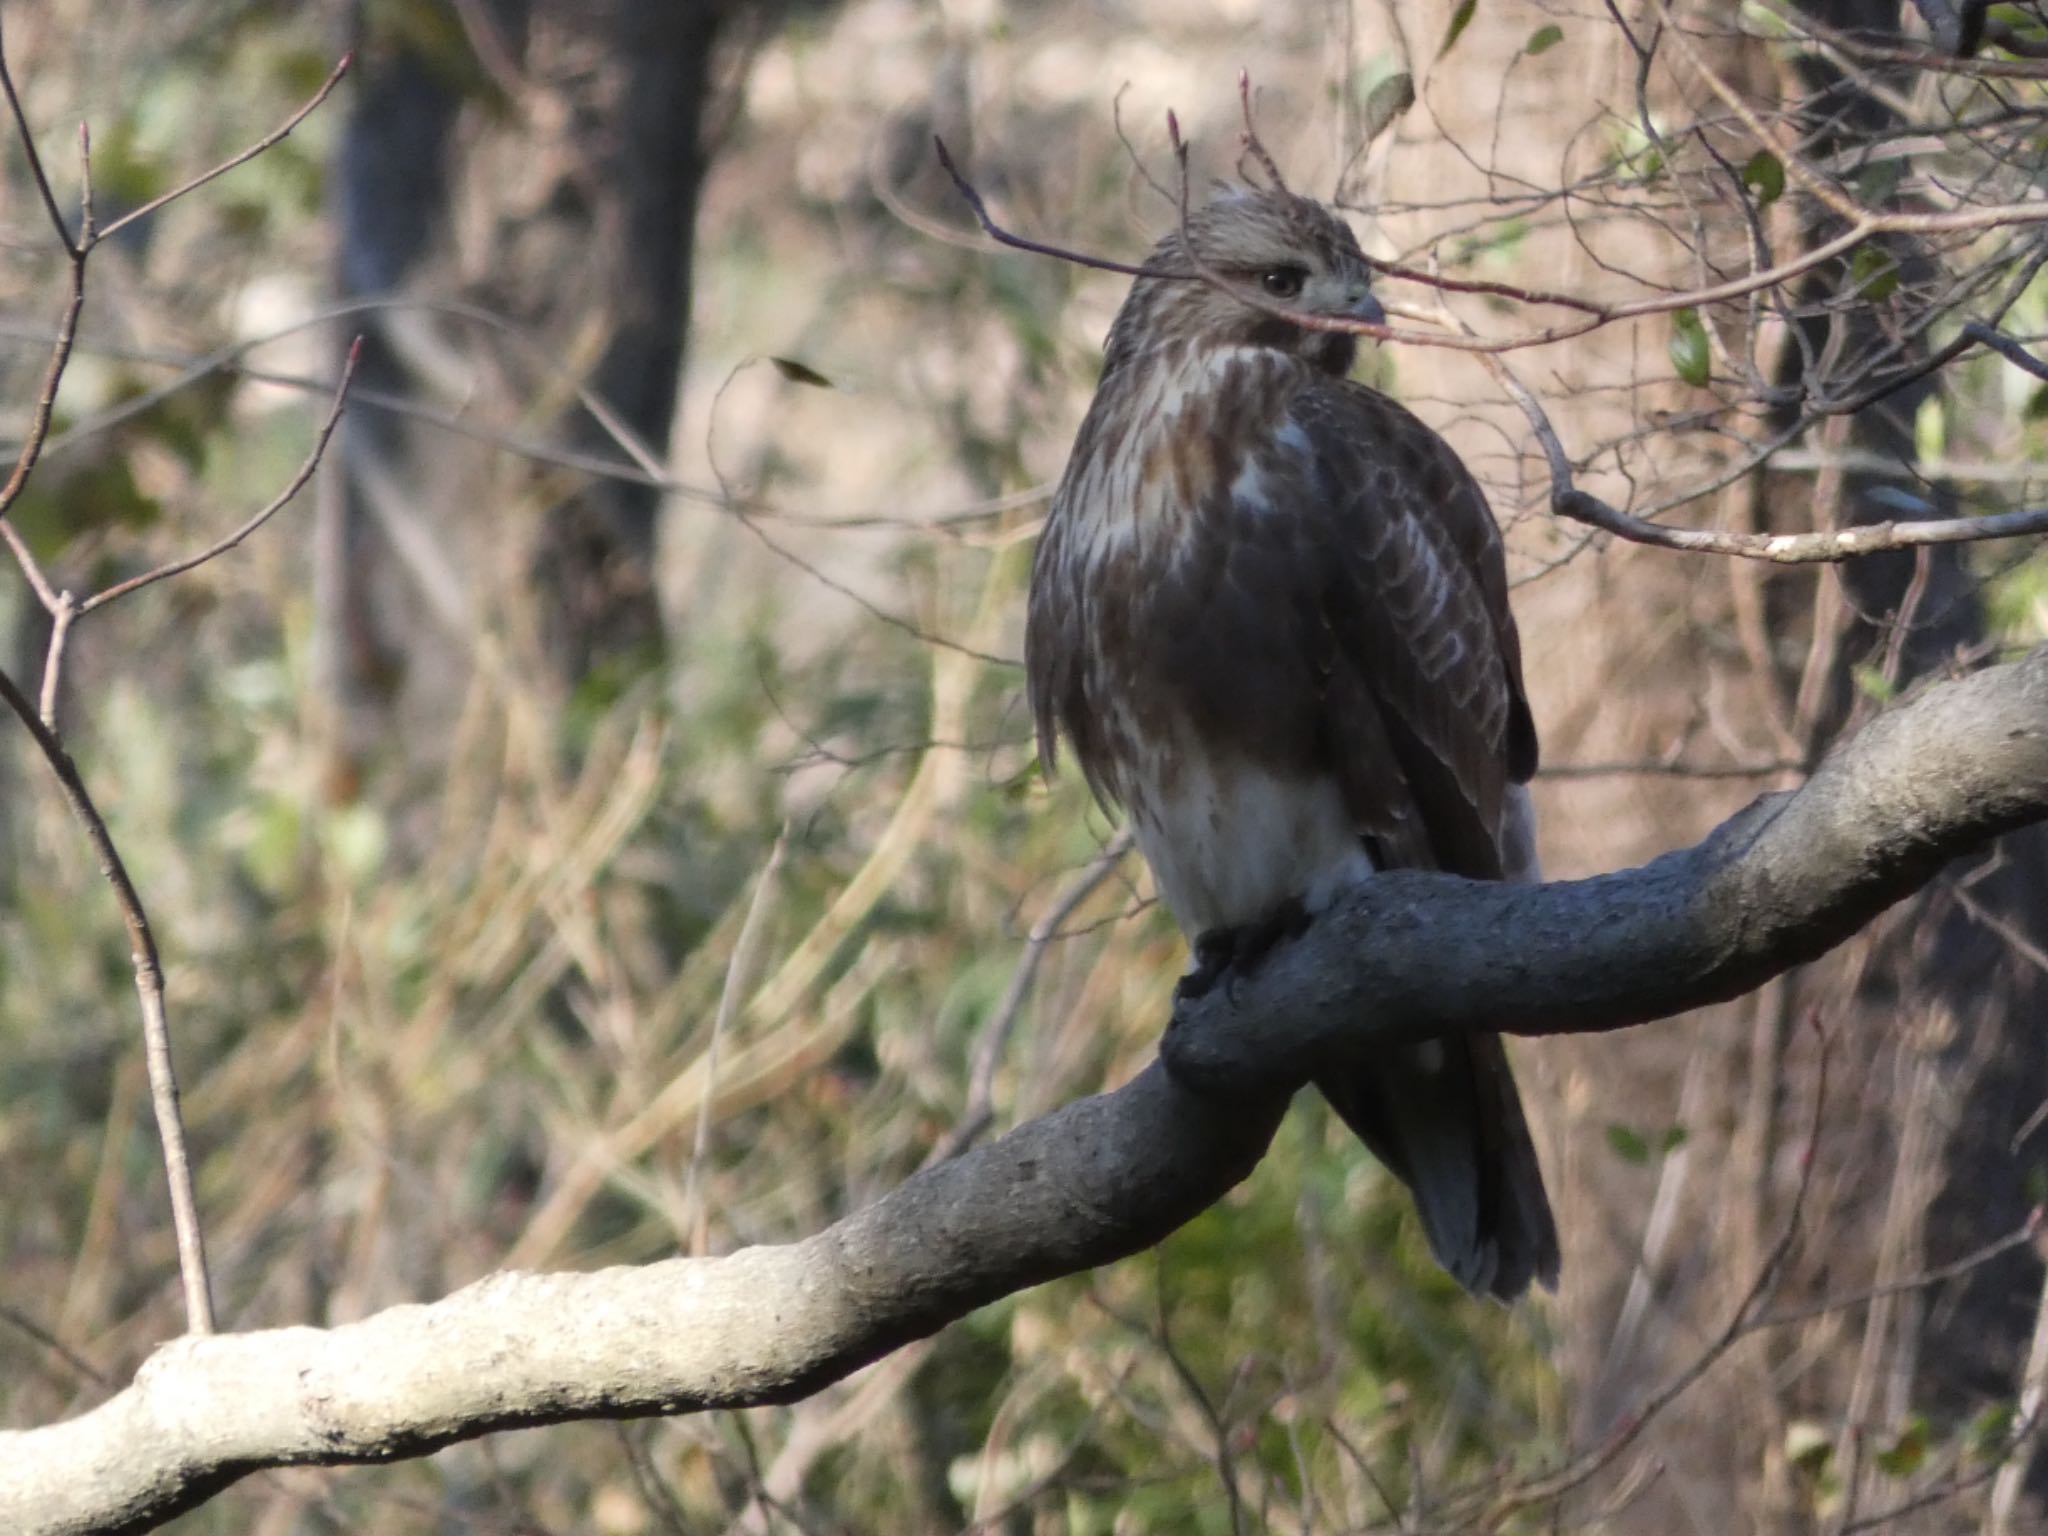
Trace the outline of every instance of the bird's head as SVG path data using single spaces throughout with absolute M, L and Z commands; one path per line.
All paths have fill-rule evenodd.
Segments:
M 1382 322 L 1386 315 L 1371 290 L 1371 271 L 1349 226 L 1324 204 L 1280 190 L 1232 190 L 1188 214 L 1184 234 L 1177 228 L 1158 243 L 1146 265 L 1162 275 L 1138 278 L 1113 328 L 1108 348 L 1112 365 L 1122 353 L 1160 346 L 1256 346 L 1291 352 L 1340 377 L 1349 371 L 1357 347 L 1354 334 L 1305 328 L 1260 305 L 1280 306 L 1314 315 Z

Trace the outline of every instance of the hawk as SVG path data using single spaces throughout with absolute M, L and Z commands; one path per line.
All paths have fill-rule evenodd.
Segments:
M 1047 769 L 1063 735 L 1098 799 L 1125 811 L 1162 896 L 1193 947 L 1197 966 L 1181 985 L 1198 990 L 1302 927 L 1351 883 L 1388 868 L 1432 869 L 1483 879 L 1536 879 L 1528 790 L 1538 759 L 1498 530 L 1480 488 L 1446 441 L 1398 403 L 1349 378 L 1356 337 L 1292 324 L 1273 308 L 1380 321 L 1365 259 L 1349 227 L 1325 206 L 1279 188 L 1225 192 L 1158 244 L 1109 331 L 1102 374 L 1034 556 L 1026 639 L 1029 696 Z M 1508 1299 L 1558 1274 L 1558 1239 L 1502 1039 L 1487 1034 L 1395 1047 L 1317 1085 L 1339 1114 L 1413 1194 L 1433 1254 L 1467 1289 Z

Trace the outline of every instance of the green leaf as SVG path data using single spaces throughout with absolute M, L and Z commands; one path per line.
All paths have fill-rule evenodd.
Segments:
M 1615 124 L 1611 130 L 1612 144 L 1609 165 L 1623 177 L 1639 185 L 1650 185 L 1664 170 L 1664 161 L 1651 125 L 1628 122 Z
M 1482 226 L 1479 232 L 1460 239 L 1453 244 L 1450 259 L 1452 265 L 1461 267 L 1487 256 L 1505 257 L 1512 256 L 1526 235 L 1528 227 L 1525 221 L 1515 218 L 1508 218 L 1497 223 Z
M 1611 1150 L 1624 1161 L 1637 1166 L 1645 1165 L 1649 1159 L 1649 1147 L 1644 1137 L 1631 1127 L 1618 1123 L 1610 1123 L 1605 1130 L 1606 1139 Z
M 1908 163 L 1902 159 L 1889 159 L 1875 162 L 1867 166 L 1857 178 L 1857 190 L 1860 200 L 1868 206 L 1879 206 L 1890 200 L 1905 177 Z
M 767 359 L 785 380 L 805 386 L 826 389 L 835 389 L 836 385 L 828 378 L 809 366 L 795 359 L 781 356 L 772 356 Z
M 1897 261 L 1889 252 L 1874 246 L 1867 245 L 1858 249 L 1851 263 L 1851 279 L 1858 296 L 1870 302 L 1879 302 L 1891 296 L 1899 287 L 1899 269 Z
M 1832 1459 L 1833 1447 L 1832 1438 L 1824 1427 L 1809 1420 L 1798 1420 L 1789 1425 L 1786 1432 L 1784 1449 L 1787 1461 L 1806 1474 L 1816 1477 Z
M 1688 307 L 1673 314 L 1673 330 L 1668 346 L 1669 356 L 1678 375 L 1683 381 L 1696 387 L 1705 386 L 1711 378 L 1711 354 L 1704 326 L 1696 310 Z
M 1993 4 L 1986 14 L 1986 21 L 1999 24 L 2018 41 L 2038 44 L 2048 39 L 2048 29 L 2044 29 L 2043 18 L 2033 7 L 2016 4 Z M 2006 43 L 1993 44 L 2006 52 L 2015 52 Z
M 1856 690 L 1877 704 L 1883 705 L 1891 702 L 1896 691 L 1895 686 L 1877 666 L 1862 665 L 1852 668 L 1852 680 Z
M 2013 1428 L 2017 1417 L 2015 1405 L 2011 1403 L 1995 1403 L 1980 1412 L 1971 1420 L 1966 1432 L 1968 1443 L 1973 1453 L 1986 1459 L 2001 1460 L 2012 1451 Z
M 1564 33 L 1560 26 L 1552 24 L 1541 28 L 1530 36 L 1523 51 L 1530 57 L 1539 56 L 1555 46 L 1563 40 Z
M 1741 178 L 1742 184 L 1754 193 L 1759 208 L 1767 207 L 1782 195 L 1785 187 L 1785 172 L 1781 161 L 1768 150 L 1760 150 L 1742 167 Z
M 1690 1136 L 1685 1126 L 1674 1124 L 1664 1132 L 1659 1145 L 1660 1152 L 1668 1154 L 1683 1146 Z
M 1380 81 L 1369 93 L 1363 107 L 1364 143 L 1372 143 L 1399 117 L 1407 112 L 1416 100 L 1411 74 L 1400 72 Z
M 1466 29 L 1476 13 L 1477 0 L 1459 0 L 1448 25 L 1437 57 L 1441 58 L 1449 52 Z
M 1931 1438 L 1930 1426 L 1924 1416 L 1913 1415 L 1892 1446 L 1878 1453 L 1874 1459 L 1879 1469 L 1889 1476 L 1900 1478 L 1908 1477 L 1920 1469 L 1926 1460 Z

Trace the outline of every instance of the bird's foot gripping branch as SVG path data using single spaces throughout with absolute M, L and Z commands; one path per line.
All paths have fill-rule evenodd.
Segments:
M 1933 685 L 1881 715 L 1830 755 L 1799 790 L 1764 795 L 1697 844 L 1631 870 L 1532 887 L 1397 870 L 1357 884 L 1297 941 L 1276 948 L 1252 974 L 1179 1002 L 1161 1052 L 1177 1079 L 1208 1093 L 1304 1081 L 1331 1066 L 1395 1043 L 1500 1028 L 1531 1035 L 1604 1031 L 1639 1024 L 1740 995 L 1837 945 L 1882 910 L 1930 882 L 1948 862 L 1997 835 L 2048 818 L 2048 645 L 2019 660 Z

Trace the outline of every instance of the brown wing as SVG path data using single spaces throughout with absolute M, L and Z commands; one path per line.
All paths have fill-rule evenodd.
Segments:
M 1251 749 L 1273 764 L 1337 776 L 1362 835 L 1374 841 L 1386 866 L 1434 867 L 1482 879 L 1501 875 L 1498 841 L 1506 787 L 1534 773 L 1537 743 L 1526 701 L 1499 536 L 1482 493 L 1448 444 L 1404 408 L 1371 390 L 1294 365 L 1269 374 L 1254 419 L 1221 456 L 1181 556 L 1150 590 L 1145 622 L 1167 662 L 1160 673 L 1204 736 L 1220 748 Z
M 1088 475 L 1069 473 L 1035 560 L 1027 652 L 1033 708 L 1048 763 L 1056 727 L 1065 731 L 1098 792 L 1115 790 L 1114 716 L 1145 732 L 1149 712 L 1181 718 L 1217 753 L 1255 756 L 1272 769 L 1339 778 L 1358 827 L 1390 865 L 1499 876 L 1497 841 L 1506 785 L 1534 772 L 1535 750 L 1498 534 L 1478 486 L 1441 437 L 1388 398 L 1275 354 L 1220 373 L 1209 396 L 1186 408 L 1170 459 L 1172 527 L 1141 526 L 1085 556 Z M 1099 398 L 1075 455 L 1076 466 L 1105 451 L 1091 436 L 1113 418 Z
M 1276 434 L 1274 476 L 1293 473 L 1289 494 L 1301 496 L 1324 572 L 1315 589 L 1339 659 L 1378 704 L 1376 730 L 1388 737 L 1401 769 L 1401 786 L 1390 786 L 1373 773 L 1369 757 L 1353 758 L 1342 749 L 1354 723 L 1333 710 L 1334 766 L 1362 823 L 1386 796 L 1406 790 L 1427 831 L 1431 865 L 1481 879 L 1501 874 L 1499 838 L 1506 787 L 1533 773 L 1537 746 L 1520 675 L 1519 642 L 1508 606 L 1500 539 L 1481 491 L 1445 441 L 1399 405 L 1363 387 L 1333 381 L 1304 388 L 1287 413 L 1294 431 Z
M 1200 712 L 1230 742 L 1229 721 L 1257 725 L 1234 738 L 1273 761 L 1283 750 L 1338 778 L 1355 824 L 1383 867 L 1434 867 L 1480 879 L 1502 874 L 1498 841 L 1507 786 L 1531 776 L 1537 759 L 1498 532 L 1480 490 L 1446 443 L 1403 408 L 1370 389 L 1295 372 L 1267 397 L 1274 413 L 1218 471 L 1229 490 L 1207 504 L 1183 570 L 1204 573 L 1205 614 L 1162 602 L 1161 620 L 1189 627 L 1185 659 L 1199 662 Z M 1318 1084 L 1337 1111 L 1414 1193 L 1433 1251 L 1466 1286 L 1507 1297 L 1557 1274 L 1557 1237 L 1515 1085 L 1499 1037 L 1487 1034 L 1392 1051 Z M 1277 663 L 1254 635 L 1293 647 L 1292 663 Z M 1162 585 L 1167 595 L 1186 587 L 1185 577 Z
M 1501 875 L 1499 837 L 1506 786 L 1532 776 L 1538 747 L 1525 693 L 1499 535 L 1481 491 L 1445 441 L 1399 405 L 1359 385 L 1314 382 L 1290 402 L 1287 430 L 1274 434 L 1270 477 L 1292 462 L 1301 478 L 1275 497 L 1302 496 L 1300 516 L 1325 528 L 1313 540 L 1328 568 L 1317 590 L 1337 657 L 1334 676 L 1370 696 L 1367 709 L 1332 692 L 1328 713 L 1336 771 L 1360 825 L 1387 814 L 1387 800 L 1408 800 L 1427 837 L 1427 860 L 1395 848 L 1385 862 L 1424 863 L 1479 879 Z M 1555 1285 L 1559 1246 L 1538 1163 L 1501 1040 L 1490 1033 L 1439 1042 L 1435 1053 L 1400 1050 L 1318 1084 L 1335 1109 L 1413 1192 L 1433 1251 L 1467 1287 L 1511 1299 L 1535 1279 Z M 1386 781 L 1370 750 L 1381 738 L 1391 743 L 1401 776 Z M 1368 750 L 1349 751 L 1349 737 L 1364 729 Z
M 1082 532 L 1090 512 L 1129 515 L 1133 508 L 1091 508 L 1072 465 L 1037 555 L 1027 645 L 1034 711 L 1048 759 L 1055 729 L 1066 732 L 1098 793 L 1115 790 L 1129 736 L 1190 729 L 1209 753 L 1341 784 L 1354 826 L 1384 867 L 1437 867 L 1479 878 L 1501 874 L 1497 840 L 1507 784 L 1534 772 L 1535 750 L 1498 536 L 1480 491 L 1446 444 L 1395 403 L 1275 354 L 1228 371 L 1170 442 L 1173 487 L 1160 528 L 1138 519 L 1112 541 Z M 1320 1085 L 1340 1114 L 1414 1192 L 1432 1248 L 1465 1285 L 1507 1297 L 1557 1272 L 1557 1239 L 1515 1087 L 1499 1038 L 1489 1035 L 1395 1050 Z

